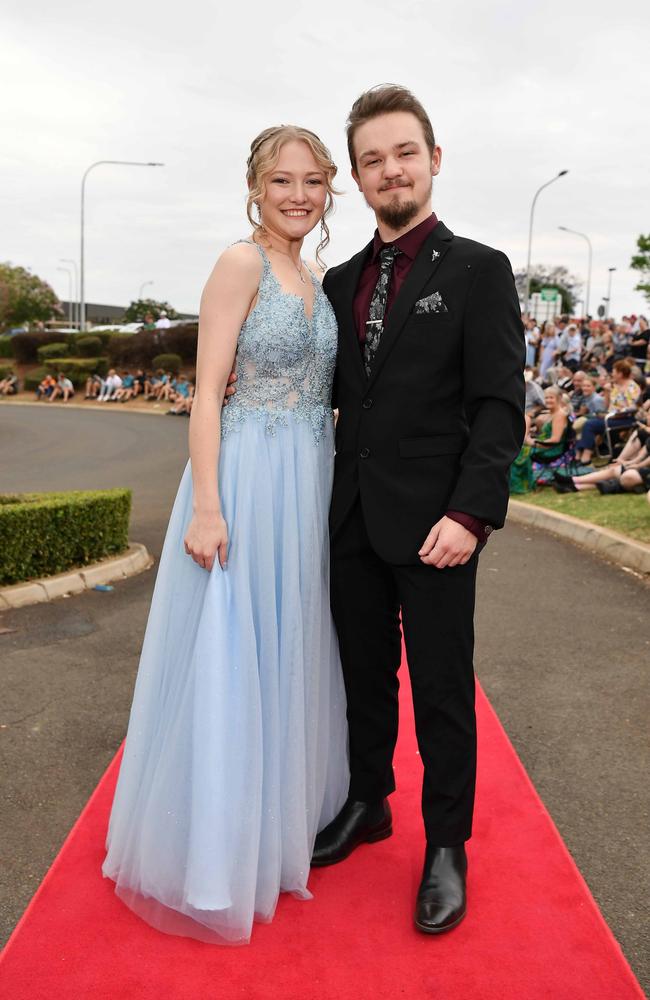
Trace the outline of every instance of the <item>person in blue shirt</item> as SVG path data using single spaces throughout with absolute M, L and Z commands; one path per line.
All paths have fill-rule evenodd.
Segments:
M 114 394 L 113 399 L 122 403 L 125 403 L 135 395 L 135 376 L 124 369 L 121 376 L 122 378 L 122 385 Z
M 173 392 L 170 398 L 174 405 L 167 411 L 168 415 L 179 415 L 184 414 L 190 416 L 194 392 L 194 386 L 182 372 L 180 377 L 172 383 Z

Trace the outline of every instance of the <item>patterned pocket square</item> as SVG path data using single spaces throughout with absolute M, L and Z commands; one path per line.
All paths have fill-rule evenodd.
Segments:
M 440 313 L 448 313 L 447 307 L 443 301 L 440 292 L 436 291 L 431 294 L 419 300 L 415 303 L 414 314 Z

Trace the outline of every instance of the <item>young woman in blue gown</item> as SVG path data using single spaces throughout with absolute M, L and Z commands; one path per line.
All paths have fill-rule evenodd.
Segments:
M 173 506 L 159 566 L 139 666 L 122 762 L 108 829 L 103 874 L 114 881 L 116 894 L 136 913 L 159 930 L 218 943 L 248 943 L 254 920 L 271 921 L 281 891 L 307 900 L 310 859 L 316 834 L 339 812 L 348 790 L 346 705 L 337 642 L 330 613 L 328 516 L 334 456 L 331 392 L 337 345 L 336 321 L 318 278 L 300 257 L 304 236 L 323 221 L 325 246 L 336 168 L 320 139 L 303 128 L 284 126 L 265 130 L 252 142 L 247 175 L 252 238 L 231 246 L 219 257 L 201 297 L 195 397 L 189 427 L 189 457 Z M 222 410 L 223 394 L 234 363 L 237 376 L 237 393 Z

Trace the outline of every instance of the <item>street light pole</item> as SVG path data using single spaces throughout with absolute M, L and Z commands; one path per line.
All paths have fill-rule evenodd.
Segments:
M 72 275 L 72 271 L 70 268 L 62 267 L 55 268 L 68 274 L 69 293 L 68 306 L 68 319 L 71 327 L 73 324 L 73 315 L 72 284 L 73 280 Z
M 526 274 L 525 301 L 525 311 L 528 315 L 529 308 L 530 290 L 530 272 L 531 260 L 532 238 L 534 212 L 536 201 L 541 191 L 548 186 L 561 177 L 567 174 L 569 170 L 562 170 L 554 177 L 539 188 L 535 194 L 531 205 L 529 227 L 528 252 Z
M 164 166 L 164 164 L 155 162 L 124 161 L 118 160 L 102 160 L 95 162 L 89 166 L 83 174 L 81 188 L 80 262 L 80 330 L 85 332 L 86 324 L 85 278 L 84 242 L 85 236 L 84 232 L 85 224 L 85 187 L 86 179 L 90 171 L 96 167 L 103 164 L 143 166 L 147 167 Z
M 612 319 L 611 304 L 611 294 L 612 278 L 612 274 L 616 269 L 616 267 L 608 267 L 608 286 L 607 303 L 608 319 Z
M 73 259 L 67 259 L 59 258 L 60 262 L 70 264 L 74 270 L 75 280 L 75 297 L 74 310 L 72 314 L 72 325 L 79 324 L 79 278 L 77 261 Z
M 139 294 L 139 299 L 142 299 L 143 295 L 143 291 L 144 289 L 147 285 L 151 285 L 154 283 L 153 280 L 149 280 L 144 282 L 140 285 Z
M 564 226 L 557 226 L 560 230 L 577 235 L 585 239 L 588 245 L 588 271 L 586 291 L 585 308 L 586 317 L 589 315 L 589 308 L 590 292 L 592 268 L 592 244 L 587 234 L 577 231 L 576 231 Z

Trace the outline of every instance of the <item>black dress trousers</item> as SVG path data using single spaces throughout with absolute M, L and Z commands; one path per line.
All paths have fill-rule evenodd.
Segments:
M 441 569 L 423 564 L 393 565 L 380 558 L 370 544 L 359 497 L 331 540 L 331 605 L 338 634 L 348 703 L 351 775 L 350 796 L 359 801 L 372 801 L 389 794 L 395 789 L 392 761 L 398 730 L 398 670 L 401 658 L 400 611 L 412 689 L 417 739 L 424 768 L 422 806 L 427 842 L 441 847 L 464 843 L 471 836 L 476 770 L 476 727 L 474 702 L 473 621 L 478 548 L 465 565 Z

